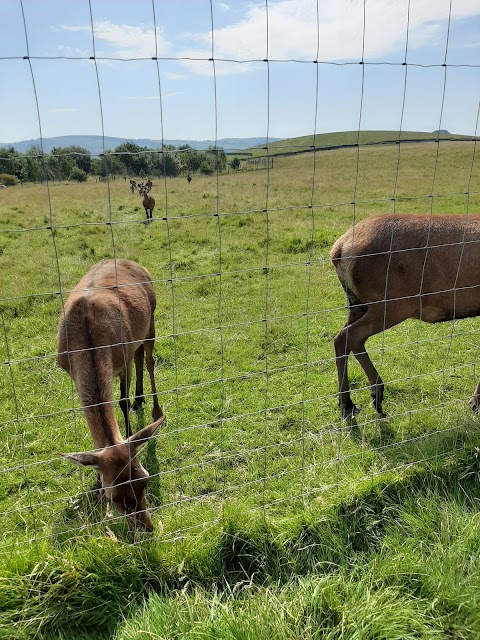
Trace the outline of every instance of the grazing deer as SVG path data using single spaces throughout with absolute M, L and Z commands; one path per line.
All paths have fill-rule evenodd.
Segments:
M 149 475 L 137 458 L 137 452 L 155 432 L 165 419 L 156 395 L 153 354 L 155 332 L 153 315 L 156 304 L 155 295 L 149 274 L 143 267 L 127 260 L 106 260 L 98 263 L 82 278 L 66 300 L 59 324 L 57 362 L 71 377 L 75 383 L 95 447 L 94 451 L 60 455 L 79 465 L 93 466 L 97 469 L 105 495 L 121 513 L 126 514 L 130 527 L 138 524 L 152 532 L 153 526 L 144 495 Z M 145 354 L 153 396 L 153 423 L 132 435 L 128 416 L 129 408 L 128 396 L 134 359 L 136 370 L 135 409 L 145 402 L 143 392 L 143 363 Z M 113 381 L 118 375 L 120 379 L 121 398 L 120 404 L 125 417 L 127 438 L 123 440 L 115 417 L 112 390 Z
M 132 179 L 130 179 L 130 189 L 132 194 L 134 194 L 136 186 L 136 181 Z
M 368 378 L 375 410 L 383 417 L 382 403 L 384 394 L 384 384 L 364 346 L 368 338 L 411 318 L 434 323 L 480 315 L 480 215 L 407 215 L 374 216 L 359 222 L 334 243 L 330 255 L 339 279 L 346 293 L 349 309 L 347 322 L 334 339 L 338 379 L 339 405 L 344 418 L 360 410 L 351 401 L 347 367 L 348 357 L 352 351 Z M 480 382 L 470 402 L 475 412 L 480 410 Z
M 139 194 L 142 198 L 142 203 L 145 210 L 146 214 L 147 221 L 152 220 L 153 212 L 155 205 L 155 199 L 149 195 L 150 188 L 142 183 L 140 184 L 138 190 Z

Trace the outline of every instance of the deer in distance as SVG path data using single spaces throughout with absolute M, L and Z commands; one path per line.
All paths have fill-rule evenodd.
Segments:
M 129 180 L 130 184 L 130 189 L 132 194 L 134 194 L 136 186 L 137 186 L 136 181 L 133 179 L 131 179 Z
M 385 417 L 382 407 L 384 395 L 384 384 L 364 346 L 368 338 L 413 317 L 428 323 L 435 323 L 480 315 L 480 215 L 426 214 L 387 214 L 367 218 L 357 223 L 336 241 L 331 250 L 330 256 L 346 295 L 349 309 L 347 322 L 334 339 L 338 382 L 338 399 L 342 417 L 354 416 L 359 410 L 351 400 L 348 373 L 348 356 L 352 352 L 368 378 L 374 407 L 381 417 Z M 480 411 L 480 382 L 469 402 L 475 412 Z
M 153 211 L 155 204 L 155 200 L 153 196 L 149 195 L 151 188 L 146 185 L 142 183 L 138 183 L 138 193 L 142 199 L 142 203 L 145 210 L 147 222 L 152 221 Z
M 153 353 L 155 335 L 154 314 L 156 299 L 150 276 L 144 268 L 132 261 L 116 259 L 99 262 L 82 278 L 67 298 L 59 322 L 57 363 L 74 381 L 95 447 L 93 451 L 77 453 L 65 453 L 59 454 L 77 465 L 91 466 L 97 469 L 101 487 L 106 497 L 120 513 L 125 514 L 130 528 L 138 526 L 152 532 L 153 524 L 146 505 L 145 492 L 149 475 L 137 457 L 138 451 L 154 434 L 165 419 L 156 394 Z M 136 379 L 134 409 L 139 408 L 145 401 L 143 389 L 143 367 L 145 355 L 147 368 L 150 377 L 153 400 L 153 422 L 132 435 L 129 418 L 129 389 L 132 373 L 132 362 L 135 361 Z M 115 417 L 112 387 L 115 377 L 120 377 L 120 405 L 126 422 L 126 440 L 122 436 Z

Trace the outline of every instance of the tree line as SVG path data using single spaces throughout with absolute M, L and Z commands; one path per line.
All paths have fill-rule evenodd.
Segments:
M 23 153 L 16 151 L 12 146 L 0 150 L 0 182 L 8 183 L 7 177 L 12 178 L 11 184 L 22 182 L 33 182 L 75 180 L 79 182 L 86 181 L 89 175 L 104 178 L 108 176 L 125 177 L 173 177 L 184 174 L 189 175 L 197 173 L 207 175 L 225 171 L 227 167 L 227 158 L 224 149 L 210 147 L 204 151 L 198 151 L 188 145 L 184 145 L 177 148 L 171 145 L 165 145 L 162 149 L 141 147 L 129 141 L 98 156 L 92 156 L 88 150 L 79 146 L 53 148 L 50 153 L 42 153 L 38 146 L 33 146 Z

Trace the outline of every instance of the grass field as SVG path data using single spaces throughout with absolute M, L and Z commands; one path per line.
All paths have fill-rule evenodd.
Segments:
M 370 340 L 368 348 L 386 383 L 385 420 L 379 420 L 370 404 L 368 384 L 356 363 L 351 365 L 352 388 L 362 410 L 355 425 L 339 419 L 332 339 L 346 319 L 344 296 L 327 256 L 333 241 L 355 221 L 377 212 L 480 212 L 480 165 L 473 143 L 452 142 L 337 150 L 277 159 L 272 170 L 234 173 L 217 177 L 155 181 L 156 221 L 145 226 L 142 205 L 123 180 L 107 183 L 33 185 L 0 190 L 0 247 L 2 335 L 0 342 L 0 468 L 0 612 L 2 637 L 80 637 L 86 632 L 127 638 L 208 636 L 222 638 L 303 637 L 356 638 L 479 637 L 480 623 L 475 606 L 479 577 L 475 543 L 478 539 L 478 421 L 465 406 L 478 380 L 478 319 L 432 326 L 408 322 Z M 95 261 L 113 256 L 137 260 L 151 271 L 157 295 L 156 382 L 169 422 L 143 452 L 143 461 L 151 476 L 148 499 L 157 529 L 155 537 L 128 533 L 123 520 L 109 516 L 90 498 L 95 474 L 69 466 L 56 452 L 91 449 L 91 439 L 69 378 L 55 365 L 56 329 L 63 298 Z M 133 418 L 134 429 L 149 422 L 152 401 Z

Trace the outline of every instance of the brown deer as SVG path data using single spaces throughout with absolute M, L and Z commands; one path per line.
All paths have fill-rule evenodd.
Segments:
M 134 194 L 136 186 L 136 181 L 132 179 L 130 179 L 130 189 L 132 194 Z
M 152 221 L 153 211 L 155 204 L 155 199 L 149 195 L 150 191 L 150 188 L 142 183 L 138 189 L 139 194 L 142 198 L 142 203 L 146 213 L 146 217 L 147 221 Z
M 126 514 L 129 526 L 140 525 L 152 532 L 154 526 L 146 505 L 145 491 L 148 480 L 148 473 L 137 458 L 137 452 L 155 432 L 164 420 L 156 394 L 153 354 L 155 333 L 153 313 L 157 302 L 149 274 L 143 267 L 127 260 L 106 260 L 98 263 L 83 277 L 67 298 L 59 321 L 57 362 L 72 378 L 76 386 L 95 447 L 94 451 L 60 455 L 79 465 L 93 466 L 97 469 L 105 495 L 121 513 Z M 136 369 L 135 409 L 145 402 L 143 392 L 143 364 L 145 353 L 153 397 L 153 423 L 132 435 L 128 416 L 129 408 L 128 396 L 134 359 Z M 127 438 L 123 440 L 115 417 L 112 390 L 113 381 L 119 375 L 121 394 L 120 403 L 126 422 Z
M 146 183 L 146 186 L 150 192 L 151 188 L 152 189 L 153 184 L 151 180 L 149 178 Z
M 369 379 L 372 399 L 376 411 L 383 417 L 384 384 L 364 346 L 368 338 L 411 318 L 434 323 L 480 315 L 480 215 L 433 215 L 393 214 L 371 217 L 359 222 L 335 242 L 330 255 L 341 283 L 346 293 L 349 310 L 347 322 L 334 339 L 338 378 L 339 406 L 344 417 L 356 414 L 359 410 L 351 401 L 347 367 L 349 353 L 353 353 Z M 470 402 L 475 411 L 480 410 L 480 382 Z

